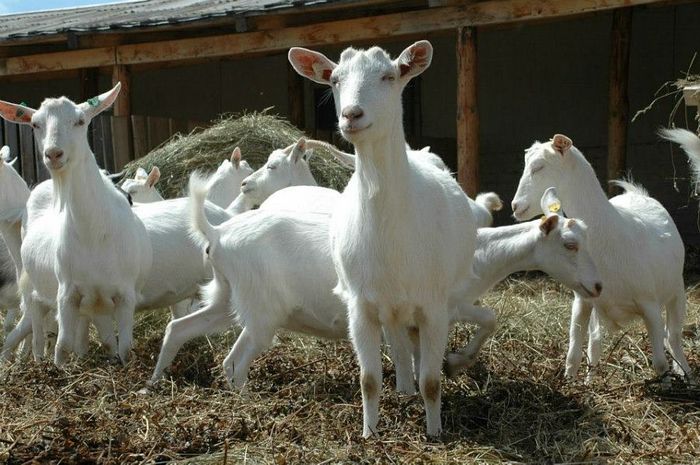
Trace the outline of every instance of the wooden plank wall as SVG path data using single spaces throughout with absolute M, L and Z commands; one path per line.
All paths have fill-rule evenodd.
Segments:
M 110 115 L 99 115 L 91 123 L 88 133 L 88 138 L 98 165 L 112 173 L 121 170 L 123 166 L 134 158 L 140 158 L 178 133 L 187 134 L 197 127 L 206 127 L 207 123 L 196 121 L 176 120 L 167 118 L 139 116 L 125 117 L 117 117 Z M 9 146 L 12 159 L 19 157 L 14 166 L 31 187 L 50 177 L 39 152 L 30 127 L 0 120 L 0 144 Z M 131 155 L 130 147 L 134 148 L 135 157 Z M 129 141 L 129 131 L 134 139 Z

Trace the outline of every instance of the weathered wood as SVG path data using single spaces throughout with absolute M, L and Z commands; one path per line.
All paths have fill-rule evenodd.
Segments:
M 117 171 L 121 170 L 125 164 L 132 160 L 131 155 L 132 152 L 130 147 L 131 143 L 130 136 L 130 118 L 122 116 L 113 116 L 111 122 L 111 126 L 114 164 L 115 164 L 114 170 Z
M 170 137 L 170 126 L 168 118 L 160 117 L 152 117 L 147 117 L 148 135 L 148 150 L 151 151 L 165 141 Z
M 631 8 L 616 10 L 613 14 L 611 37 L 611 49 L 609 67 L 609 108 L 608 131 L 608 158 L 607 163 L 608 179 L 617 179 L 625 174 L 626 166 L 626 157 L 629 109 L 628 86 L 632 12 Z M 611 195 L 617 192 L 616 186 L 609 185 L 608 190 Z
M 477 35 L 475 28 L 460 28 L 457 32 L 457 75 L 457 146 L 458 180 L 463 189 L 470 197 L 474 198 L 479 188 L 479 121 L 477 101 L 478 70 L 477 61 L 477 47 L 476 43 Z
M 476 26 L 552 18 L 607 10 L 626 6 L 658 3 L 662 0 L 490 0 L 463 5 L 431 8 L 420 10 L 314 24 L 270 30 L 145 43 L 0 59 L 0 76 L 104 66 L 167 62 L 226 56 L 241 56 L 279 52 L 294 46 L 340 45 L 355 41 L 374 40 L 453 30 L 460 27 Z
M 121 89 L 113 107 L 114 116 L 120 116 L 129 117 L 131 114 L 131 76 L 127 66 L 119 65 L 114 65 L 112 73 L 112 84 L 113 86 L 120 82 L 121 84 Z
M 144 116 L 131 115 L 133 140 L 134 158 L 137 159 L 143 157 L 149 152 L 148 137 L 148 129 L 145 115 Z
M 289 121 L 294 125 L 304 131 L 305 125 L 304 98 L 304 80 L 293 68 L 291 64 L 287 63 L 288 104 L 288 111 Z
M 170 135 L 180 134 L 185 135 L 189 132 L 187 122 L 186 120 L 174 119 L 169 119 L 170 127 Z
M 99 71 L 95 68 L 79 69 L 80 89 L 80 101 L 85 101 L 99 94 L 98 83 Z
M 33 129 L 27 125 L 19 125 L 19 150 L 18 154 L 21 158 L 23 171 L 22 173 L 25 180 L 30 186 L 36 184 L 37 178 L 37 174 L 35 168 Z

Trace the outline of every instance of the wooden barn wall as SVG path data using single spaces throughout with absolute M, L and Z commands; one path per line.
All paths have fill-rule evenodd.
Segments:
M 612 13 L 604 13 L 581 18 L 478 31 L 479 100 L 481 145 L 481 189 L 497 191 L 508 205 L 515 190 L 522 166 L 522 151 L 536 139 L 547 139 L 558 131 L 569 135 L 590 160 L 601 178 L 605 179 L 607 127 L 609 38 Z M 286 53 L 273 56 L 239 60 L 225 60 L 197 65 L 134 72 L 132 78 L 132 114 L 206 121 L 225 111 L 261 110 L 273 106 L 282 115 L 288 114 Z M 699 44 L 700 4 L 687 4 L 682 6 L 636 9 L 633 16 L 629 95 L 631 115 L 648 104 L 661 83 L 677 78 L 688 65 Z M 690 199 L 686 159 L 677 151 L 671 156 L 668 145 L 658 141 L 654 131 L 667 120 L 674 102 L 667 98 L 630 126 L 627 165 L 632 175 L 670 210 L 687 243 L 700 243 L 697 201 Z M 431 145 L 455 170 L 455 90 L 456 86 L 455 37 L 449 34 L 430 37 L 436 47 L 433 64 L 420 81 L 422 123 L 412 142 L 416 145 Z M 38 105 L 43 96 L 65 94 L 76 99 L 80 89 L 74 79 L 17 83 L 0 83 L 0 98 Z M 313 125 L 315 109 L 310 97 L 315 84 L 305 81 L 307 129 Z M 380 44 L 395 55 L 406 46 L 406 40 Z M 498 224 L 510 223 L 510 210 L 507 206 L 496 218 Z M 327 47 L 321 50 L 336 58 L 342 47 Z M 101 89 L 110 85 L 107 76 L 101 78 Z M 700 57 L 694 69 L 700 71 Z M 678 189 L 674 190 L 674 172 Z

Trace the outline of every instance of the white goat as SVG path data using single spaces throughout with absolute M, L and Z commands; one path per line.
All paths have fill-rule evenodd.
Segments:
M 246 382 L 250 364 L 255 357 L 269 346 L 271 337 L 283 328 L 307 334 L 332 338 L 346 338 L 347 319 L 345 306 L 330 290 L 336 279 L 326 237 L 330 214 L 340 198 L 339 192 L 319 187 L 301 186 L 284 189 L 270 196 L 258 210 L 216 227 L 205 225 L 197 209 L 206 194 L 206 181 L 193 177 L 190 190 L 196 221 L 195 230 L 208 245 L 208 254 L 215 271 L 215 279 L 204 288 L 206 304 L 197 312 L 169 323 L 151 383 L 158 381 L 183 344 L 197 336 L 226 331 L 232 324 L 231 304 L 237 321 L 246 328 L 245 337 L 238 340 L 224 366 L 229 383 L 239 387 Z M 475 301 L 492 286 L 509 273 L 524 269 L 543 269 L 573 289 L 592 289 L 592 293 L 599 293 L 598 276 L 586 249 L 585 226 L 579 221 L 558 221 L 558 216 L 545 222 L 534 221 L 525 225 L 482 229 L 481 249 L 477 251 L 475 267 L 483 276 L 469 285 L 470 300 Z M 492 310 L 471 306 L 465 314 L 452 314 L 452 320 L 480 324 L 479 330 L 463 353 L 449 355 L 451 374 L 473 363 L 482 344 L 495 328 L 495 318 Z M 409 372 L 408 380 L 397 365 L 397 391 L 413 393 L 413 380 L 410 363 L 402 368 Z
M 58 335 L 54 360 L 57 365 L 65 363 L 67 353 L 72 350 L 80 354 L 86 350 L 87 315 L 99 320 L 108 315 L 116 317 L 119 329 L 118 353 L 123 362 L 127 362 L 132 342 L 133 314 L 151 265 L 151 246 L 142 223 L 133 213 L 127 201 L 100 172 L 87 140 L 87 128 L 90 120 L 113 103 L 121 89 L 119 83 L 111 90 L 78 106 L 66 98 L 46 99 L 38 110 L 0 101 L 0 116 L 14 122 L 32 125 L 37 143 L 52 177 L 54 205 L 33 222 L 31 209 L 32 203 L 28 202 L 27 229 L 21 248 L 23 267 L 31 284 L 30 297 L 50 304 L 56 300 L 58 308 Z M 58 284 L 57 290 L 43 283 L 44 274 L 35 275 L 33 265 L 41 269 L 47 255 L 55 256 L 54 271 Z M 20 283 L 24 301 L 26 283 Z M 34 338 L 42 331 L 34 330 Z
M 692 132 L 681 128 L 676 128 L 672 129 L 663 129 L 658 132 L 664 138 L 680 145 L 687 155 L 692 169 L 695 183 L 700 182 L 700 137 Z
M 265 164 L 240 182 L 240 195 L 228 206 L 227 211 L 232 214 L 244 212 L 261 205 L 270 195 L 286 187 L 303 185 L 312 186 L 317 186 L 317 182 L 311 173 L 306 152 L 306 139 L 302 137 L 295 143 L 283 149 L 274 150 L 269 156 Z
M 525 153 L 525 166 L 512 206 L 516 220 L 525 220 L 537 214 L 535 207 L 539 198 L 548 186 L 555 186 L 570 216 L 583 219 L 588 226 L 592 246 L 590 250 L 605 285 L 605 291 L 595 300 L 576 292 L 572 308 L 570 340 L 565 373 L 569 379 L 576 376 L 582 358 L 581 347 L 584 329 L 589 328 L 588 358 L 594 370 L 600 359 L 601 332 L 596 321 L 588 327 L 592 308 L 606 325 L 616 329 L 635 317 L 642 317 L 650 337 L 653 353 L 653 365 L 658 376 L 668 372 L 668 365 L 664 351 L 664 342 L 674 358 L 674 370 L 678 373 L 690 375 L 689 367 L 682 349 L 681 331 L 686 314 L 686 302 L 683 279 L 684 250 L 682 241 L 671 217 L 661 204 L 652 198 L 641 188 L 627 182 L 617 182 L 626 192 L 609 200 L 603 191 L 592 167 L 568 137 L 558 134 L 548 143 L 535 142 Z M 666 341 L 662 317 L 662 306 L 666 307 Z
M 419 386 L 425 404 L 428 436 L 439 435 L 442 429 L 440 417 L 440 369 L 447 342 L 452 298 L 462 300 L 465 283 L 473 277 L 472 264 L 476 239 L 475 221 L 465 194 L 448 173 L 426 163 L 417 163 L 407 156 L 402 121 L 401 93 L 406 84 L 430 65 L 433 46 L 424 40 L 407 47 L 394 62 L 383 49 L 375 47 L 365 51 L 349 48 L 343 51 L 338 65 L 320 53 L 296 47 L 289 51 L 290 62 L 301 75 L 332 88 L 342 135 L 354 145 L 356 153 L 356 169 L 333 214 L 330 229 L 332 255 L 339 279 L 337 291 L 347 303 L 351 338 L 359 361 L 363 407 L 363 437 L 376 433 L 382 374 L 380 346 L 382 326 L 391 342 L 399 339 L 409 326 L 418 328 L 420 341 L 420 365 Z
M 503 204 L 499 196 L 493 192 L 479 193 L 475 200 L 469 199 L 470 205 L 475 217 L 475 223 L 478 228 L 491 226 L 493 223 L 493 212 L 502 210 Z M 344 152 L 327 142 L 315 140 L 307 140 L 307 149 L 322 148 L 328 151 L 340 162 L 345 166 L 351 168 L 355 169 L 355 155 Z M 433 165 L 439 169 L 449 172 L 449 170 L 442 160 L 440 156 L 434 153 L 430 152 L 430 147 L 425 147 L 419 150 L 413 150 L 406 144 L 407 156 L 417 162 L 425 162 Z
M 554 188 L 548 188 L 541 198 L 541 208 L 546 217 L 521 224 L 491 228 L 487 227 L 477 229 L 477 247 L 474 259 L 474 270 L 478 278 L 469 282 L 467 294 L 477 300 L 504 278 L 515 272 L 530 270 L 540 270 L 583 296 L 598 297 L 602 290 L 602 284 L 596 267 L 588 250 L 587 225 L 580 219 L 565 219 Z M 481 347 L 490 333 L 476 334 L 466 349 L 458 354 L 449 354 L 447 358 L 447 371 L 450 377 L 474 363 Z
M 21 237 L 20 239 L 21 220 L 26 202 L 29 195 L 29 189 L 25 182 L 12 166 L 16 160 L 9 162 L 10 154 L 10 147 L 4 146 L 0 151 L 0 233 L 3 239 L 0 243 L 0 308 L 5 308 L 7 311 L 3 325 L 4 332 L 7 337 L 19 312 L 19 302 L 17 284 L 19 278 L 18 267 L 21 267 L 20 254 Z
M 244 179 L 253 174 L 254 170 L 250 167 L 247 161 L 242 159 L 240 147 L 236 147 L 233 151 L 229 160 L 224 160 L 219 166 L 216 171 L 209 179 L 210 184 L 209 189 L 208 200 L 221 208 L 227 208 L 241 192 L 241 185 Z
M 138 203 L 150 203 L 164 200 L 162 196 L 158 191 L 155 186 L 159 180 L 161 175 L 159 168 L 157 166 L 153 166 L 149 174 L 141 167 L 138 168 L 133 179 L 125 179 L 120 188 L 132 197 L 133 202 Z

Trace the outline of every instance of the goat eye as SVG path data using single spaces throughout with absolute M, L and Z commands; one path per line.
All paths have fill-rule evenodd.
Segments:
M 332 77 L 330 81 L 332 86 L 336 87 L 338 86 L 340 82 L 338 78 L 336 77 Z
M 31 125 L 33 129 L 38 129 L 41 127 L 36 123 L 32 122 Z
M 274 165 L 268 165 L 267 169 L 272 170 L 276 169 L 276 166 Z
M 83 126 L 85 123 L 84 119 L 80 118 L 82 119 L 80 119 L 74 124 L 77 126 Z
M 533 166 L 531 169 L 531 174 L 537 173 L 543 169 L 544 165 L 536 165 L 538 166 Z
M 579 249 L 578 244 L 574 243 L 566 243 L 564 246 L 566 249 L 572 251 L 577 252 Z
M 395 80 L 395 76 L 392 74 L 387 74 L 382 77 L 382 81 L 393 81 Z

